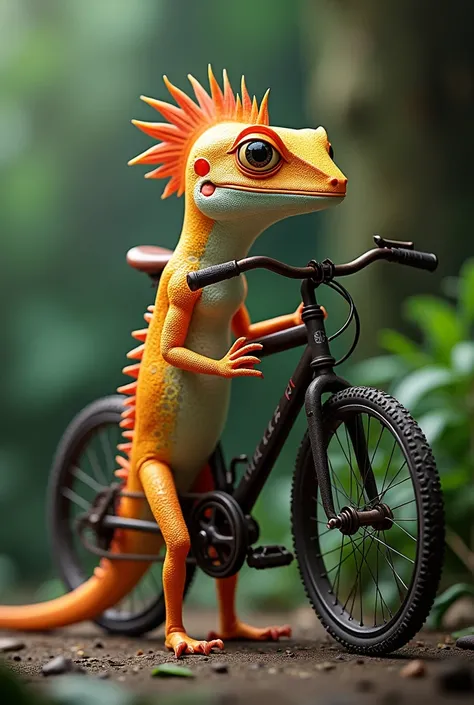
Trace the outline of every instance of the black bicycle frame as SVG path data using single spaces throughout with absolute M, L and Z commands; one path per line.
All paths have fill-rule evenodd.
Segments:
M 243 477 L 232 494 L 245 513 L 250 514 L 303 405 L 305 408 L 314 463 L 317 474 L 322 503 L 328 519 L 336 516 L 332 494 L 325 443 L 322 414 L 322 395 L 326 392 L 335 392 L 350 386 L 348 382 L 335 374 L 333 368 L 335 361 L 331 354 L 324 323 L 324 312 L 316 301 L 315 284 L 309 280 L 304 280 L 301 289 L 304 306 L 302 314 L 303 324 L 292 329 L 266 336 L 260 339 L 263 349 L 258 353 L 260 357 L 291 349 L 306 343 L 306 348 L 294 373 L 290 379 L 267 427 L 252 457 L 248 462 Z

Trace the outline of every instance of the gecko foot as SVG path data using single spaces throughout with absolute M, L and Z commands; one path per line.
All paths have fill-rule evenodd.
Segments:
M 165 641 L 165 646 L 174 652 L 177 659 L 183 655 L 188 654 L 203 654 L 207 655 L 215 648 L 223 649 L 224 645 L 221 639 L 218 638 L 206 641 L 201 641 L 190 638 L 185 632 L 175 632 L 168 635 Z
M 272 626 L 264 628 L 259 628 L 253 627 L 242 622 L 238 621 L 231 630 L 222 630 L 220 634 L 211 632 L 208 637 L 210 639 L 241 640 L 258 641 L 278 641 L 282 636 L 290 637 L 292 632 L 290 625 L 278 626 Z

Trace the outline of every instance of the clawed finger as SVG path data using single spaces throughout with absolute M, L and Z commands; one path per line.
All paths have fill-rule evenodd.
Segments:
M 229 359 L 232 360 L 240 355 L 244 355 L 263 349 L 263 345 L 258 343 L 250 343 L 240 348 L 236 351 L 232 352 L 232 348 L 228 355 Z
M 252 356 L 244 356 L 246 357 L 235 358 L 231 363 L 232 369 L 236 369 L 245 366 L 249 366 L 253 365 L 260 364 L 261 360 L 259 358 Z
M 263 377 L 263 373 L 259 370 L 252 369 L 248 368 L 241 368 L 237 367 L 237 368 L 232 369 L 232 377 L 247 376 Z
M 229 351 L 229 356 L 233 353 L 240 349 L 246 342 L 246 338 L 244 337 L 239 337 L 232 345 Z

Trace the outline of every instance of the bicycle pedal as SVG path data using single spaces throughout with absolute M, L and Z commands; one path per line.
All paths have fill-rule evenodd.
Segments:
M 247 557 L 247 564 L 251 567 L 258 569 L 263 569 L 288 565 L 294 560 L 294 555 L 283 546 L 277 545 L 268 545 L 249 549 Z

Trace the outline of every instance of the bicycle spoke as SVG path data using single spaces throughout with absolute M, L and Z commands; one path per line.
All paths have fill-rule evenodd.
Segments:
M 331 573 L 338 568 L 338 564 L 334 566 L 330 569 L 326 571 L 323 575 L 325 577 L 329 576 L 330 572 Z M 345 557 L 342 561 L 340 565 L 344 564 L 353 554 L 355 551 L 355 547 L 352 552 Z M 360 540 L 358 546 L 364 540 L 363 537 Z
M 417 538 L 415 537 L 411 534 L 403 527 L 398 524 L 393 518 L 389 518 L 392 522 L 394 524 L 402 531 L 414 541 L 417 543 Z
M 380 501 L 386 494 L 389 490 L 394 488 L 405 482 L 411 479 L 410 475 L 409 477 L 403 479 L 393 485 L 394 484 L 392 484 L 381 493 L 378 497 L 378 501 Z
M 406 457 L 401 466 L 400 466 L 388 487 L 384 489 L 385 484 L 385 480 L 382 484 L 382 492 L 379 494 L 382 498 L 387 491 L 392 487 L 393 487 L 393 484 L 407 463 L 406 459 Z
M 374 540 L 385 546 L 388 549 L 413 564 L 414 564 L 414 561 L 398 551 L 380 539 L 374 536 Z
M 370 544 L 366 554 L 362 553 L 362 558 L 367 566 L 369 572 L 371 576 L 374 581 L 376 588 L 380 596 L 381 604 L 385 604 L 388 612 L 392 618 L 394 617 L 388 605 L 384 599 L 378 585 L 378 576 L 375 580 L 373 573 L 367 560 L 367 557 L 371 547 L 373 544 L 375 538 L 375 534 L 372 534 L 370 538 Z M 360 554 L 360 548 L 358 548 L 358 549 Z M 377 549 L 379 547 L 376 545 Z
M 61 494 L 75 504 L 85 510 L 89 510 L 91 503 L 87 502 L 88 501 L 81 497 L 75 492 L 69 488 L 61 488 Z
M 339 588 L 339 584 L 341 571 L 341 564 L 343 552 L 345 536 L 343 534 L 343 538 L 341 543 L 339 559 L 339 569 L 336 576 L 335 581 L 334 581 L 336 585 L 335 604 L 337 604 Z
M 93 470 L 94 475 L 97 481 L 101 482 L 105 485 L 108 485 L 107 480 L 105 476 L 95 453 L 89 446 L 86 450 L 86 454 Z
M 118 441 L 115 445 L 111 444 L 109 436 L 110 426 L 108 426 L 99 433 L 99 437 L 102 448 L 103 449 L 104 457 L 108 471 L 112 475 L 116 467 L 114 449 L 116 448 Z M 107 443 L 104 438 L 104 431 L 107 441 Z
M 90 488 L 98 492 L 102 491 L 104 489 L 104 485 L 102 485 L 97 482 L 86 473 L 74 464 L 71 468 L 71 474 Z
M 351 498 L 347 495 L 345 491 L 342 483 L 340 479 L 335 472 L 332 465 L 330 458 L 328 456 L 328 462 L 330 470 L 331 475 L 334 481 L 334 488 L 338 493 L 343 495 L 347 500 L 352 507 L 353 505 Z M 336 485 L 335 480 L 338 481 L 341 488 L 340 491 Z M 350 475 L 351 479 L 352 482 L 352 475 Z
M 336 430 L 334 434 L 337 440 L 345 458 L 348 464 L 349 468 L 354 475 L 357 485 L 360 487 L 357 476 L 353 472 L 352 466 L 346 453 L 343 447 L 338 435 L 338 431 Z M 362 491 L 363 493 L 363 489 L 362 487 Z
M 396 570 L 391 559 L 390 555 L 385 548 L 385 555 L 379 545 L 376 546 L 380 554 L 385 560 L 388 565 L 392 571 L 393 575 L 397 578 L 405 588 L 408 592 L 408 588 L 403 580 Z M 402 601 L 404 599 L 400 589 L 399 585 L 396 586 L 399 591 L 399 595 Z
M 416 502 L 416 498 L 411 500 L 395 506 L 393 507 L 391 507 L 392 512 L 396 509 L 406 506 L 411 503 Z

